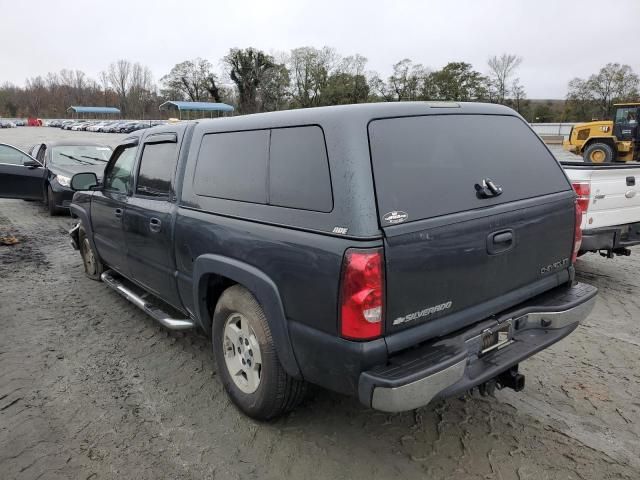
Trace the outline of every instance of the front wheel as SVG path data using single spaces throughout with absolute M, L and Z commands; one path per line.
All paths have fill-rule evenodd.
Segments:
M 55 216 L 61 214 L 63 210 L 55 205 L 55 200 L 52 189 L 50 185 L 48 185 L 47 188 L 47 200 L 46 202 L 50 216 Z
M 248 290 L 238 284 L 226 289 L 219 299 L 213 317 L 213 329 L 212 342 L 219 374 L 224 387 L 234 404 L 247 415 L 258 420 L 266 420 L 274 418 L 294 409 L 302 400 L 306 392 L 306 382 L 292 378 L 284 370 L 278 359 L 269 326 L 262 307 Z
M 79 246 L 80 252 L 83 262 L 85 273 L 88 278 L 98 281 L 104 270 L 104 266 L 97 254 L 94 250 L 83 228 L 81 226 L 78 233 Z

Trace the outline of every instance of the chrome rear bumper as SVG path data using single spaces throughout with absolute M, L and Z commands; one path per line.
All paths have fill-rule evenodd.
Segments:
M 411 410 L 426 405 L 435 398 L 442 398 L 461 393 L 489 380 L 570 334 L 590 313 L 595 305 L 597 288 L 584 284 L 578 284 L 573 287 L 574 291 L 564 292 L 562 299 L 571 298 L 570 302 L 553 306 L 548 297 L 541 307 L 529 306 L 478 325 L 392 359 L 389 364 L 363 373 L 360 377 L 359 393 L 360 399 L 364 404 L 378 410 L 392 412 Z M 492 351 L 483 350 L 482 335 L 493 329 L 503 328 L 511 322 L 510 336 L 504 346 Z

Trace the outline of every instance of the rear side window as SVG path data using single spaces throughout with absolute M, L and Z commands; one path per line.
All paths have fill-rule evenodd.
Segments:
M 518 117 L 489 115 L 432 115 L 430 116 L 383 119 L 371 122 L 369 126 L 370 146 L 378 207 L 382 226 L 397 223 L 398 219 L 409 221 L 434 217 L 567 190 L 569 185 L 559 165 L 535 134 Z M 503 188 L 503 193 L 496 197 L 481 199 L 477 197 L 475 186 L 488 178 Z
M 171 191 L 171 180 L 175 171 L 177 159 L 177 143 L 171 142 L 169 143 L 157 143 L 145 144 L 140 163 L 136 189 L 136 194 L 165 197 L 169 196 Z
M 331 212 L 333 204 L 327 154 L 322 129 L 316 126 L 306 126 L 265 130 L 208 134 L 203 137 L 194 178 L 194 190 L 197 195 L 262 204 L 323 212 Z
M 209 134 L 203 138 L 196 168 L 194 183 L 194 191 L 199 195 L 256 203 L 266 203 L 267 198 L 266 189 L 266 182 L 269 140 L 269 131 L 265 130 L 255 131 Z
M 269 204 L 292 208 L 328 212 L 332 210 L 332 197 L 327 154 L 322 130 L 316 126 L 301 127 L 271 130 L 270 162 L 269 167 Z

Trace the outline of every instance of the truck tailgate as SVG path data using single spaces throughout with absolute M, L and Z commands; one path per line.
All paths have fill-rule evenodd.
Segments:
M 587 211 L 583 218 L 582 228 L 586 230 L 622 225 L 640 222 L 640 164 L 627 165 L 582 164 L 572 162 L 562 164 L 567 174 L 572 182 L 588 182 L 590 186 L 590 197 Z
M 386 329 L 388 333 L 448 316 L 450 320 L 434 325 L 433 336 L 440 336 L 490 316 L 568 280 L 568 276 L 559 276 L 569 265 L 574 235 L 574 199 L 570 194 L 547 203 L 532 205 L 524 201 L 522 207 L 509 211 L 501 211 L 495 206 L 495 213 L 462 221 L 439 224 L 433 221 L 418 222 L 385 229 L 385 245 L 387 290 L 386 295 Z M 511 235 L 511 242 L 501 243 L 495 240 L 506 231 Z

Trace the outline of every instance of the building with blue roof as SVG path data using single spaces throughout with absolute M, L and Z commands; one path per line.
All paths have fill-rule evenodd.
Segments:
M 104 115 L 105 117 L 108 115 L 115 115 L 119 116 L 121 112 L 118 108 L 112 107 L 85 106 L 84 106 L 70 106 L 67 110 L 67 112 L 71 112 L 75 114 L 76 119 L 80 113 L 84 119 L 87 114 L 95 116 L 92 118 L 98 118 L 94 115 Z
M 159 111 L 172 111 L 177 112 L 178 118 L 183 119 L 183 111 L 188 119 L 192 117 L 191 112 L 199 112 L 199 114 L 193 116 L 193 118 L 213 117 L 215 112 L 217 116 L 234 111 L 234 107 L 225 103 L 205 102 L 177 101 L 167 101 L 159 106 Z

